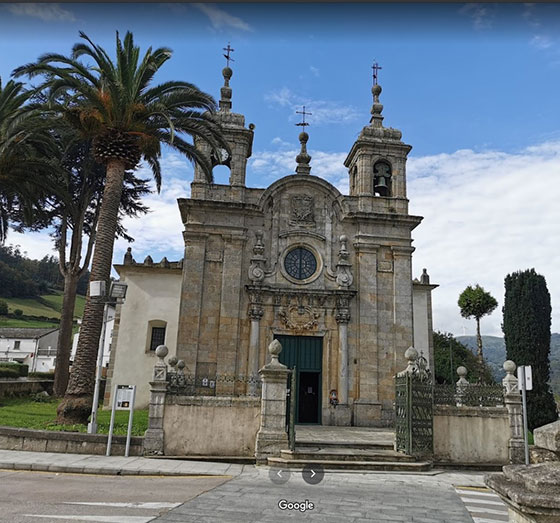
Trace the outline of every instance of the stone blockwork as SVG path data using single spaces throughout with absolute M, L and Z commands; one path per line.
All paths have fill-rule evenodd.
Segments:
M 222 125 L 229 150 L 214 151 L 197 140 L 196 144 L 211 164 L 230 167 L 230 185 L 212 184 L 197 165 L 190 197 L 177 200 L 184 228 L 185 251 L 180 286 L 166 291 L 174 305 L 179 292 L 176 356 L 186 363 L 185 373 L 212 380 L 217 376 L 254 376 L 267 362 L 266 346 L 277 336 L 314 336 L 322 339 L 320 407 L 322 422 L 366 426 L 393 424 L 394 374 L 404 365 L 403 354 L 414 343 L 426 348 L 428 360 L 431 352 L 431 291 L 435 286 L 423 281 L 414 285 L 418 303 L 413 305 L 412 254 L 412 232 L 423 218 L 409 214 L 406 190 L 406 159 L 411 147 L 401 141 L 401 131 L 383 127 L 379 99 L 381 88 L 377 85 L 371 123 L 364 128 L 345 161 L 351 181 L 350 194 L 345 196 L 329 182 L 313 174 L 313 166 L 307 150 L 308 133 L 300 133 L 301 152 L 296 159 L 295 173 L 279 179 L 265 189 L 245 187 L 245 169 L 252 150 L 254 126 L 245 127 L 245 116 L 232 112 L 231 68 L 224 68 L 219 112 L 210 116 Z M 285 266 L 285 258 L 297 249 L 306 249 L 310 272 L 294 276 Z M 216 395 L 237 393 L 232 382 L 217 382 Z M 115 369 L 126 364 L 120 357 L 123 334 L 120 330 Z M 129 335 L 127 350 L 141 351 L 135 337 Z M 163 278 L 163 271 L 151 269 L 154 285 Z M 335 411 L 328 401 L 333 390 L 339 401 Z M 133 267 L 118 269 L 132 281 Z M 142 369 L 146 384 L 153 361 Z M 127 303 L 122 309 L 121 321 L 131 306 Z M 172 353 L 176 353 L 171 339 L 166 340 Z M 147 403 L 147 385 L 143 397 Z

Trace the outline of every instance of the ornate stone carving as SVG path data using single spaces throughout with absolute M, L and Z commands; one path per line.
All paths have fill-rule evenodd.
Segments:
M 254 304 L 249 307 L 248 315 L 251 320 L 255 320 L 260 321 L 264 313 L 264 312 L 261 306 L 257 304 Z
M 351 268 L 352 264 L 348 261 L 349 255 L 347 248 L 347 244 L 348 238 L 343 234 L 340 238 L 340 242 L 341 246 L 338 255 L 338 261 L 336 267 L 336 281 L 339 287 L 348 287 L 352 285 L 353 281 L 353 276 L 351 272 Z
M 307 195 L 294 195 L 291 199 L 291 216 L 290 223 L 298 225 L 311 225 L 315 223 L 314 212 L 314 198 Z
M 255 233 L 256 239 L 253 248 L 253 258 L 252 256 L 248 274 L 249 279 L 255 284 L 262 283 L 265 277 L 265 268 L 266 258 L 264 255 L 263 232 L 261 231 L 256 231 Z
M 335 318 L 337 322 L 337 323 L 341 324 L 342 323 L 347 323 L 349 322 L 351 318 L 349 309 L 338 309 L 336 313 Z
M 288 307 L 283 308 L 279 311 L 279 315 L 287 328 L 299 330 L 310 330 L 317 327 L 320 314 L 311 307 L 300 305 L 293 305 Z

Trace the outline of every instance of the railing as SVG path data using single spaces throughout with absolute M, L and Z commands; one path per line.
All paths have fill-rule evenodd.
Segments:
M 38 349 L 37 354 L 39 356 L 48 356 L 46 357 L 56 356 L 57 352 L 57 350 L 55 349 Z
M 504 391 L 502 385 L 492 384 L 464 383 L 466 384 L 455 384 L 451 385 L 445 384 L 434 384 L 434 405 L 473 406 L 482 406 L 487 407 L 504 406 Z
M 223 394 L 230 396 L 242 396 L 261 397 L 262 382 L 259 376 L 227 375 L 218 375 L 207 377 L 198 376 L 190 374 L 185 374 L 179 370 L 173 369 L 169 371 L 167 378 L 168 382 L 168 393 L 192 396 L 214 396 Z

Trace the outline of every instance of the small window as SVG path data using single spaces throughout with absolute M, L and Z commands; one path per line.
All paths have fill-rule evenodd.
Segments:
M 20 340 L 16 340 L 15 342 L 14 340 L 14 350 L 20 350 L 21 342 Z
M 165 335 L 166 327 L 152 327 L 151 332 L 150 351 L 154 351 L 159 345 L 163 345 L 165 341 Z

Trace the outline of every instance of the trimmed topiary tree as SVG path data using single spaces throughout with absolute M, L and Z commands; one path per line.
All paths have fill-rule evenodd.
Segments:
M 481 369 L 484 362 L 483 354 L 482 339 L 480 331 L 480 320 L 483 316 L 491 314 L 494 311 L 498 304 L 494 297 L 483 289 L 480 285 L 476 284 L 475 287 L 469 286 L 461 293 L 458 300 L 458 304 L 462 316 L 466 318 L 475 318 L 477 327 L 477 357 Z
M 533 390 L 527 392 L 528 425 L 530 430 L 557 420 L 558 416 L 554 399 L 549 386 L 550 372 L 549 355 L 550 351 L 551 305 L 550 297 L 544 277 L 536 273 L 533 269 L 508 274 L 505 279 L 505 294 L 503 310 L 503 328 L 506 348 L 506 356 L 518 365 L 532 365 Z
M 7 315 L 9 311 L 8 306 L 8 305 L 4 300 L 0 300 L 0 315 Z

